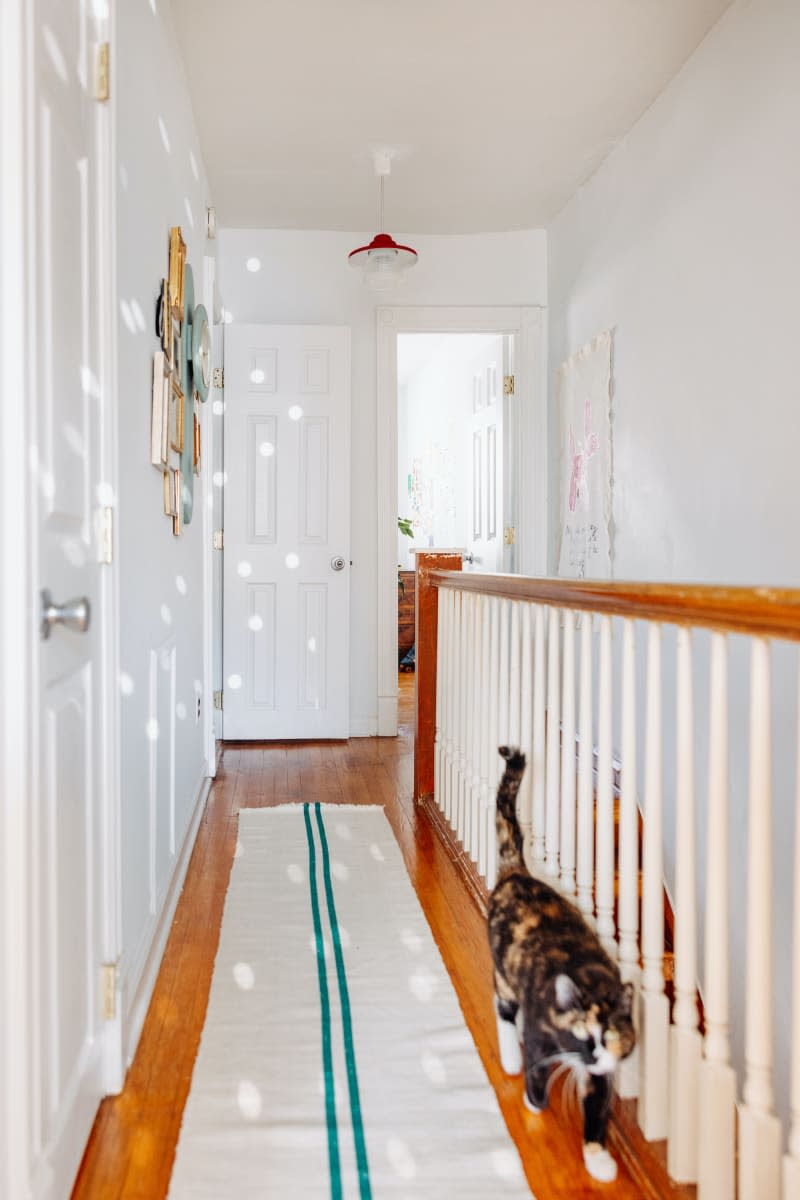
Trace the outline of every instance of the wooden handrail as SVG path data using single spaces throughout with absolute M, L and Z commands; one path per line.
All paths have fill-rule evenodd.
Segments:
M 627 582 L 607 582 L 497 574 L 480 574 L 429 568 L 426 572 L 426 585 L 435 588 L 442 587 L 566 608 L 679 625 L 690 625 L 722 631 L 800 641 L 800 590 Z

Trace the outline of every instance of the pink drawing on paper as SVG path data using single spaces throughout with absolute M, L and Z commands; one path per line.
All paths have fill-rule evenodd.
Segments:
M 588 508 L 589 496 L 587 467 L 590 459 L 598 452 L 600 444 L 598 435 L 592 429 L 591 399 L 586 398 L 584 406 L 584 443 L 576 443 L 571 422 L 569 428 L 569 455 L 571 467 L 568 502 L 570 512 L 575 512 L 580 501 L 582 508 Z

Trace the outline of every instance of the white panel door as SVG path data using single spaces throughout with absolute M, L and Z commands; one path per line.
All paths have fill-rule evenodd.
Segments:
M 99 110 L 93 94 L 97 37 L 91 6 L 83 0 L 36 0 L 30 7 L 32 46 L 30 85 L 34 238 L 31 250 L 31 332 L 36 364 L 31 377 L 33 404 L 29 458 L 33 475 L 31 516 L 36 548 L 33 603 L 41 606 L 42 627 L 34 660 L 34 743 L 30 838 L 30 1027 L 31 1105 L 30 1150 L 32 1193 L 60 1200 L 69 1194 L 103 1089 L 101 975 L 103 903 L 100 710 L 103 689 L 101 637 L 99 503 L 110 503 L 99 487 L 100 438 L 105 396 L 99 332 L 100 317 L 101 259 L 98 162 Z M 52 601 L 49 623 L 45 591 Z
M 349 734 L 350 329 L 341 327 L 229 325 L 225 337 L 225 515 L 224 586 L 224 735 L 226 739 L 267 739 L 346 738 Z
M 471 497 L 468 519 L 468 547 L 472 558 L 471 569 L 478 572 L 497 572 L 503 570 L 504 429 L 503 424 L 504 409 L 503 386 L 504 364 L 504 337 L 500 335 L 492 339 L 472 362 L 470 368 L 472 389 L 471 448 L 472 475 Z

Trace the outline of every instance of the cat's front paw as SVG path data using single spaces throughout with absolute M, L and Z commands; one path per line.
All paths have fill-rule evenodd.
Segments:
M 600 1182 L 606 1183 L 613 1182 L 617 1176 L 617 1165 L 615 1160 L 603 1146 L 597 1143 L 586 1143 L 583 1148 L 584 1163 L 587 1170 L 592 1177 Z
M 522 1070 L 522 1054 L 517 1030 L 515 1024 L 501 1018 L 498 1013 L 497 1024 L 499 1049 L 502 1068 L 507 1075 L 515 1076 L 520 1074 Z

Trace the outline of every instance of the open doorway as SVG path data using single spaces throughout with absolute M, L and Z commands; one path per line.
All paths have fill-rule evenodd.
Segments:
M 465 569 L 483 572 L 513 572 L 516 568 L 515 539 L 517 466 L 513 385 L 513 334 L 495 333 L 406 333 L 397 338 L 398 663 L 401 673 L 414 670 L 414 550 L 431 548 L 462 550 Z

